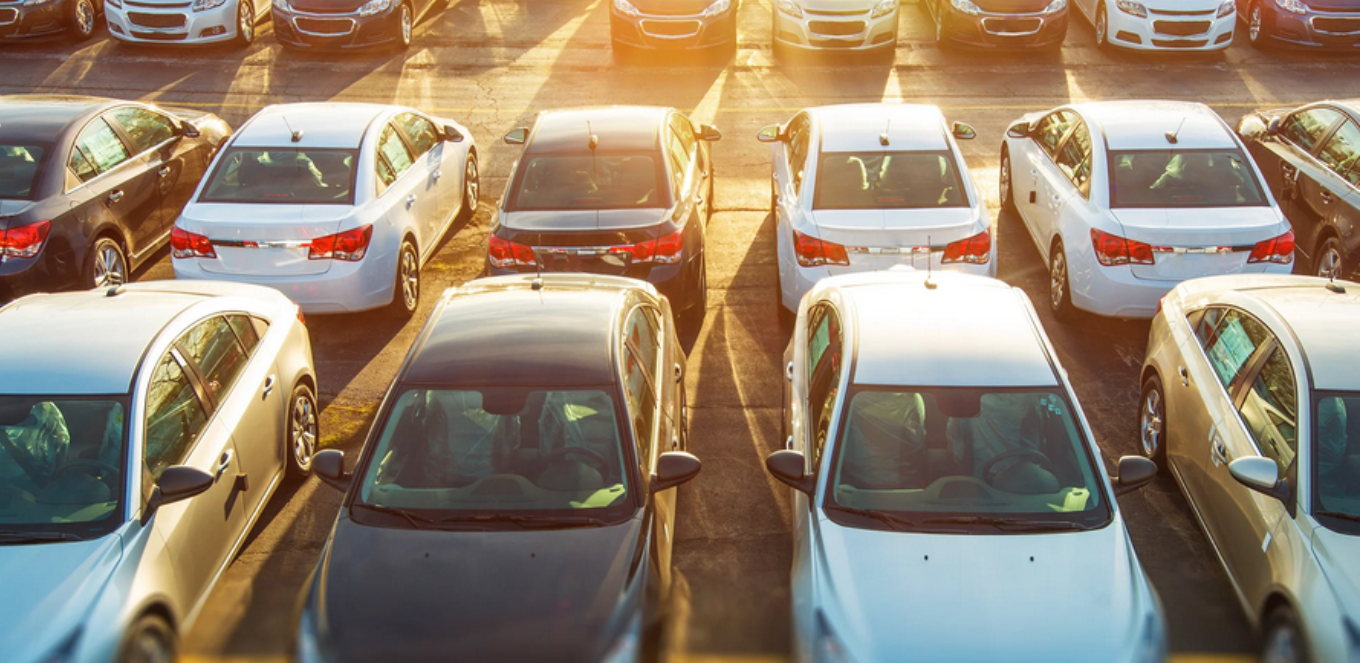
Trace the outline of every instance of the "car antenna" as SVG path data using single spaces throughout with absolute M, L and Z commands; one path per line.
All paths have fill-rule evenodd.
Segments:
M 929 290 L 937 289 L 938 285 L 932 279 L 932 258 L 933 248 L 931 236 L 928 234 L 927 241 L 927 277 L 924 283 L 925 287 Z
M 291 142 L 295 143 L 300 142 L 303 136 L 303 132 L 301 131 L 294 130 L 284 115 L 280 115 L 281 119 L 290 133 L 291 138 Z
M 879 142 L 882 147 L 888 147 L 890 144 L 890 139 L 889 134 L 891 123 L 891 119 L 888 119 L 885 127 L 885 131 L 879 135 Z
M 1165 133 L 1164 135 L 1169 144 L 1173 144 L 1173 145 L 1178 143 L 1178 135 L 1184 124 L 1188 116 L 1184 116 L 1175 131 Z
M 1343 294 L 1347 291 L 1343 285 L 1336 283 L 1336 276 L 1334 272 L 1329 275 L 1328 283 L 1325 286 L 1326 289 L 1332 292 L 1340 294 Z

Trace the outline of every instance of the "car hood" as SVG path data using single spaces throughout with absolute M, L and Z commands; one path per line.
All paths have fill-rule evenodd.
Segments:
M 3 588 L 0 592 L 0 614 L 7 617 L 0 625 L 0 652 L 5 652 L 4 659 L 20 661 L 38 660 L 63 642 L 80 624 L 111 576 L 122 554 L 121 540 L 117 534 L 110 534 L 97 539 L 82 541 L 0 546 L 0 569 L 6 569 Z
M 1150 10 L 1185 11 L 1214 11 L 1221 4 L 1223 0 L 1143 0 L 1143 4 Z
M 994 13 L 1032 13 L 1039 12 L 1046 8 L 1053 0 L 974 0 L 974 4 L 984 11 Z
M 342 13 L 356 11 L 370 0 L 289 0 L 289 5 L 293 8 L 300 11 L 318 13 Z
M 1051 534 L 915 534 L 845 528 L 826 521 L 821 522 L 822 556 L 819 572 L 827 578 L 821 600 L 834 633 L 849 647 L 853 660 L 891 660 L 908 650 L 930 661 L 1091 661 L 1095 652 L 1130 652 L 1149 606 L 1140 605 L 1135 580 L 1141 572 L 1132 556 L 1121 520 L 1114 523 L 1100 530 Z
M 605 527 L 523 531 L 444 531 L 391 529 L 359 525 L 341 516 L 318 571 L 316 616 L 324 648 L 340 656 L 345 663 L 440 660 L 457 650 L 459 660 L 583 660 L 597 658 L 621 623 L 620 609 L 639 545 L 640 519 Z
M 793 0 L 804 9 L 816 11 L 830 11 L 834 12 L 845 11 L 869 11 L 880 0 Z
M 1344 613 L 1349 615 L 1354 619 L 1360 619 L 1360 567 L 1355 562 L 1360 556 L 1360 536 L 1339 533 L 1316 525 L 1313 530 L 1313 549 L 1320 566 L 1340 604 Z
M 607 210 L 543 211 L 515 211 L 500 215 L 500 224 L 511 230 L 542 232 L 613 230 L 621 230 L 656 226 L 670 217 L 670 210 L 657 208 L 643 208 L 641 209 Z
M 630 0 L 633 5 L 641 12 L 645 14 L 674 16 L 672 15 L 695 15 L 701 13 L 718 0 Z

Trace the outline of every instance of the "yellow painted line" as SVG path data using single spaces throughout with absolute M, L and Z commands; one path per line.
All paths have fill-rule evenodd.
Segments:
M 666 663 L 786 663 L 787 657 L 773 655 L 738 655 L 675 653 L 665 657 Z M 178 660 L 182 663 L 286 663 L 287 658 L 280 656 L 253 656 L 217 657 L 206 655 L 181 655 Z M 1166 663 L 1250 663 L 1256 660 L 1253 656 L 1243 655 L 1201 654 L 1188 653 L 1184 654 L 1170 654 Z
M 181 101 L 158 98 L 144 101 L 161 105 L 206 108 L 225 108 L 262 109 L 271 103 L 211 102 Z M 436 114 L 501 114 L 520 115 L 545 109 L 539 108 L 504 109 L 500 108 L 433 108 L 421 107 L 423 111 Z M 942 110 L 982 111 L 1003 110 L 1030 111 L 1046 110 L 1060 104 L 1032 105 L 1011 105 L 999 104 L 959 105 L 939 104 Z M 809 106 L 789 107 L 754 107 L 718 108 L 711 112 L 718 114 L 792 113 L 820 104 L 813 101 Z M 1272 108 L 1302 106 L 1307 102 L 1253 101 L 1249 102 L 1204 102 L 1211 107 L 1244 108 Z M 347 101 L 344 99 L 330 99 L 322 101 Z

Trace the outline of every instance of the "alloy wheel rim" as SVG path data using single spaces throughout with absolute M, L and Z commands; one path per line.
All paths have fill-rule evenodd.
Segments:
M 467 205 L 471 208 L 475 208 L 478 203 L 479 193 L 479 186 L 477 166 L 475 160 L 468 160 L 465 171 L 465 193 Z
M 300 396 L 294 403 L 292 415 L 293 435 L 292 441 L 294 457 L 299 467 L 305 468 L 310 466 L 317 439 L 317 422 L 314 405 L 308 396 Z
M 404 303 L 407 309 L 414 311 L 417 305 L 419 293 L 418 271 L 415 264 L 416 261 L 413 252 L 408 249 L 403 254 L 401 262 L 401 280 Z
M 1066 281 L 1066 272 L 1065 257 L 1063 253 L 1057 252 L 1052 259 L 1050 291 L 1050 295 L 1051 303 L 1054 309 L 1059 308 L 1062 304 L 1064 296 Z
M 88 1 L 82 1 L 77 6 L 77 20 L 79 32 L 84 35 L 89 35 L 94 32 L 95 24 L 93 5 Z
M 1268 636 L 1261 658 L 1262 663 L 1297 663 L 1300 659 L 1296 643 L 1296 636 L 1293 629 L 1287 626 L 1283 626 L 1272 631 Z
M 1162 402 L 1160 392 L 1156 389 L 1151 389 L 1146 395 L 1144 399 L 1141 430 L 1141 441 L 1144 455 L 1150 458 L 1156 454 L 1159 449 L 1163 430 Z
M 1258 41 L 1261 33 L 1263 21 L 1262 11 L 1259 5 L 1253 7 L 1251 13 L 1249 23 L 1249 37 L 1252 42 Z
M 401 37 L 404 44 L 409 45 L 412 40 L 412 23 L 410 10 L 407 6 L 403 5 L 401 12 Z
M 241 2 L 238 7 L 239 21 L 239 29 L 243 37 L 247 41 L 252 41 L 254 36 L 254 30 L 253 11 L 248 2 Z
M 1328 245 L 1324 250 L 1318 259 L 1318 266 L 1315 274 L 1320 277 L 1333 279 L 1337 278 L 1341 278 L 1341 270 L 1342 258 L 1339 251 L 1333 246 Z
M 116 247 L 107 245 L 97 251 L 94 266 L 94 287 L 98 288 L 122 285 L 126 282 L 126 267 L 122 256 Z
M 1002 203 L 1010 199 L 1010 160 L 1008 154 L 1002 161 L 1000 172 L 1000 191 Z

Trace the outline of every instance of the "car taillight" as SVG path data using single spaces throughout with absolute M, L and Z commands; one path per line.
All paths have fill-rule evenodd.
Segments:
M 942 259 L 942 263 L 960 263 L 985 264 L 989 262 L 992 244 L 990 230 L 988 229 L 974 236 L 947 244 Z
M 809 267 L 825 265 L 849 265 L 848 257 L 844 245 L 824 241 L 814 237 L 802 234 L 794 230 L 794 244 L 795 254 L 798 264 L 803 267 Z
M 298 321 L 304 325 L 306 324 L 305 317 L 300 305 L 296 305 L 296 316 Z
M 509 241 L 492 234 L 489 239 L 488 252 L 488 259 L 492 266 L 498 268 L 529 267 L 537 265 L 531 246 Z
M 630 255 L 632 263 L 678 264 L 681 260 L 683 248 L 683 229 L 660 237 L 631 245 L 621 245 L 610 247 L 610 253 Z
M 50 228 L 50 222 L 45 220 L 28 225 L 13 227 L 0 232 L 0 261 L 32 258 L 38 255 L 48 235 Z
M 1152 265 L 1155 261 L 1151 245 L 1092 229 L 1090 234 L 1098 262 L 1104 266 L 1113 266 L 1129 264 Z
M 367 225 L 344 232 L 315 238 L 310 242 L 308 260 L 319 260 L 330 259 L 346 261 L 359 261 L 364 257 L 372 235 L 372 225 Z
M 1282 264 L 1288 264 L 1292 262 L 1295 245 L 1295 236 L 1291 229 L 1284 234 L 1270 239 L 1259 242 L 1255 245 L 1248 259 L 1248 263 L 1257 263 L 1268 262 Z
M 186 231 L 176 225 L 172 230 L 171 239 L 172 257 L 177 259 L 198 258 L 217 258 L 209 237 Z

